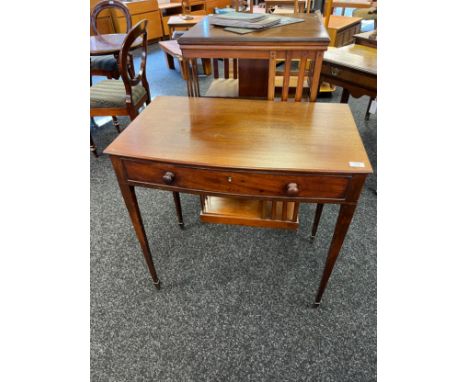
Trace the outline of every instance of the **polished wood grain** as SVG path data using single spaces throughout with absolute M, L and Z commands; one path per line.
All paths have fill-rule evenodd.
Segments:
M 365 95 L 370 97 L 370 101 L 366 113 L 366 119 L 369 119 L 369 114 L 370 102 L 377 97 L 377 48 L 354 44 L 345 47 L 337 48 L 331 48 L 326 52 L 321 71 L 321 80 L 342 87 L 343 91 L 341 99 L 341 103 L 348 103 L 350 93 L 353 97 L 358 98 Z
M 148 20 L 147 32 L 149 41 L 153 41 L 163 37 L 163 28 L 161 18 L 161 14 L 157 0 L 134 0 L 132 1 L 125 1 L 124 3 L 130 11 L 132 21 L 133 26 L 142 20 Z M 122 33 L 125 29 L 125 22 L 121 15 L 115 12 L 113 16 L 117 32 Z
M 343 47 L 337 48 L 330 47 L 324 56 L 324 61 L 328 63 L 339 65 L 348 68 L 357 70 L 372 75 L 377 75 L 377 50 L 373 48 L 355 44 L 354 44 Z
M 245 216 L 250 215 L 250 225 L 265 225 L 265 221 L 276 227 L 280 224 L 293 230 L 297 224 L 299 202 L 336 203 L 341 205 L 334 233 L 314 305 L 319 305 L 347 232 L 366 177 L 372 170 L 348 105 L 335 104 L 287 103 L 259 101 L 174 97 L 158 97 L 125 130 L 105 151 L 111 158 L 123 196 L 155 286 L 160 285 L 143 225 L 134 188 L 139 186 L 173 191 L 179 222 L 183 224 L 179 195 L 179 191 L 201 195 L 202 219 L 206 221 L 242 224 L 237 211 L 242 210 Z M 362 162 L 363 167 L 349 167 L 351 162 Z M 179 113 L 166 113 L 172 108 Z M 235 205 L 229 202 L 237 199 Z
M 290 202 L 243 199 L 239 199 L 228 197 L 207 196 L 203 199 L 202 208 L 199 219 L 203 222 L 219 224 L 231 224 L 248 226 L 266 228 L 277 228 L 294 230 L 298 228 L 299 223 L 295 209 L 298 203 Z
M 106 150 L 108 154 L 149 160 L 168 161 L 175 163 L 225 168 L 319 172 L 328 173 L 370 173 L 371 167 L 348 105 L 313 103 L 280 103 L 260 101 L 223 99 L 175 97 L 157 97 L 140 115 L 133 123 L 120 134 Z M 363 162 L 364 168 L 355 168 L 348 166 L 350 162 Z M 168 113 L 167 110 L 177 110 L 177 113 Z M 164 119 L 155 117 L 164 114 Z
M 330 37 L 330 47 L 339 47 L 347 45 L 353 43 L 353 35 L 360 32 L 361 26 L 361 18 L 355 17 L 342 16 L 330 15 L 329 20 L 328 27 L 327 27 Z
M 303 18 L 304 22 L 255 32 L 244 35 L 240 35 L 226 31 L 222 28 L 216 27 L 210 24 L 210 17 L 207 17 L 184 34 L 178 41 L 188 67 L 192 58 L 200 57 L 207 58 L 228 58 L 239 59 L 239 90 L 243 97 L 253 98 L 262 97 L 270 100 L 274 99 L 275 89 L 275 74 L 277 61 L 286 59 L 287 54 L 293 60 L 303 60 L 315 63 L 311 66 L 311 70 L 307 75 L 312 85 L 307 95 L 310 101 L 315 101 L 317 95 L 318 83 L 323 53 L 327 49 L 329 38 L 321 18 L 315 14 L 302 14 L 297 16 Z M 195 66 L 194 75 L 187 82 L 188 96 L 199 96 L 197 72 Z M 302 86 L 296 94 L 295 99 L 298 103 L 302 98 Z M 253 60 L 259 60 L 255 65 L 250 65 Z M 268 79 L 265 84 L 265 73 L 268 73 Z M 305 69 L 305 65 L 300 67 Z
M 222 28 L 211 25 L 209 21 L 210 17 L 208 16 L 180 38 L 179 43 L 187 49 L 192 45 L 238 45 L 270 46 L 278 43 L 283 46 L 299 46 L 302 44 L 322 46 L 329 43 L 329 37 L 325 27 L 318 16 L 314 14 L 301 14 L 296 17 L 304 19 L 304 22 L 263 30 L 242 35 L 226 31 Z
M 373 48 L 377 48 L 377 31 L 373 31 L 365 32 L 357 34 L 356 33 L 353 37 L 356 45 L 360 45 L 367 46 Z

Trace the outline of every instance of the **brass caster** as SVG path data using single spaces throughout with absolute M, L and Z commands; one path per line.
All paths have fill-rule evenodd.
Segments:
M 159 279 L 157 282 L 153 282 L 154 285 L 159 291 L 161 287 L 161 283 Z

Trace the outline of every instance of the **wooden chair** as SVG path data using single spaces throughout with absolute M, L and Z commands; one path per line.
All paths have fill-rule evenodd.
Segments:
M 118 79 L 120 75 L 117 59 L 114 55 L 106 55 L 102 56 L 91 56 L 90 71 L 91 75 L 104 76 L 109 79 L 113 78 Z M 94 35 L 100 35 L 97 24 L 98 24 L 97 20 L 100 13 L 107 9 L 115 8 L 121 11 L 125 16 L 127 29 L 126 32 L 128 33 L 132 26 L 131 15 L 125 4 L 117 0 L 103 0 L 96 5 L 91 15 L 91 25 Z
M 237 59 L 233 59 L 231 64 L 229 59 L 217 58 L 219 59 L 213 59 L 213 69 L 214 79 L 207 91 L 206 96 L 211 97 L 234 98 L 239 97 L 237 76 L 238 68 L 238 63 Z M 254 7 L 253 0 L 231 0 L 231 6 L 234 11 L 244 13 L 253 13 Z M 224 65 L 224 79 L 219 79 L 219 61 L 223 61 Z M 229 78 L 231 73 L 234 78 Z
M 202 221 L 232 224 L 250 225 L 274 228 L 294 229 L 298 228 L 298 215 L 300 203 L 296 202 L 273 200 L 242 200 L 234 198 L 217 197 L 202 195 L 200 199 L 202 211 L 200 216 Z M 311 56 L 303 52 L 287 51 L 284 61 L 284 70 L 282 74 L 282 81 L 279 85 L 281 92 L 278 98 L 274 93 L 268 93 L 268 99 L 288 102 L 291 97 L 297 102 L 307 99 L 311 99 L 309 89 L 314 88 L 319 84 L 313 82 L 312 76 L 314 71 L 320 71 L 322 59 L 321 53 L 315 56 Z M 224 78 L 220 79 L 219 73 L 214 64 L 214 81 L 208 90 L 205 96 L 230 97 L 235 97 L 239 94 L 232 87 L 237 81 L 237 59 L 230 60 L 224 59 Z M 275 80 L 277 58 L 273 54 L 269 61 L 269 81 Z M 312 232 L 312 238 L 316 235 L 323 205 L 319 204 L 316 211 Z M 195 88 L 191 92 L 188 86 L 190 96 L 199 96 L 199 90 L 195 81 Z M 293 70 L 292 66 L 293 60 L 298 62 L 298 70 Z M 189 66 L 193 72 L 197 70 L 191 61 Z M 291 188 L 291 196 L 296 191 Z M 309 87 L 302 85 L 307 81 Z M 296 76 L 296 83 L 291 79 Z M 275 87 L 269 87 L 273 92 Z M 290 186 L 294 189 L 294 183 Z M 223 81 L 225 85 L 221 86 Z M 314 80 L 318 82 L 318 78 Z
M 238 74 L 238 59 L 226 59 L 213 59 L 213 80 L 206 92 L 205 96 L 210 97 L 233 98 L 239 97 Z M 219 61 L 223 61 L 224 71 L 223 78 L 220 78 L 219 67 Z
M 108 79 L 91 86 L 90 91 L 90 113 L 91 117 L 100 116 L 112 116 L 115 124 L 116 120 L 116 116 L 129 116 L 132 121 L 138 115 L 138 111 L 144 104 L 148 105 L 151 101 L 149 86 L 146 76 L 147 40 L 147 20 L 142 20 L 132 28 L 125 39 L 119 54 L 118 63 L 119 69 L 121 76 L 121 80 Z M 129 72 L 129 59 L 134 59 L 129 54 L 132 45 L 140 36 L 142 40 L 141 56 L 141 62 L 138 76 Z M 119 132 L 118 123 L 116 127 Z M 96 156 L 97 152 L 93 151 Z

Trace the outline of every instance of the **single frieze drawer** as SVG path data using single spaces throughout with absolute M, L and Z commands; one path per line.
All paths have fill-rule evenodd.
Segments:
M 123 160 L 128 181 L 158 186 L 165 189 L 188 190 L 245 196 L 245 195 L 267 197 L 329 198 L 344 199 L 351 176 L 341 175 L 315 175 L 287 173 L 274 174 L 257 171 L 228 170 L 192 167 L 170 164 L 129 160 Z

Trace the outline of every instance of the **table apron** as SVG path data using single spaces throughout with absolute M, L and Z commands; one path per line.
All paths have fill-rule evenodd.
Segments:
M 321 47 L 299 46 L 291 46 L 287 47 L 283 46 L 245 46 L 240 49 L 236 46 L 224 47 L 214 46 L 197 46 L 196 48 L 181 46 L 180 47 L 184 58 L 239 58 L 262 59 L 269 59 L 272 51 L 276 53 L 276 58 L 283 59 L 286 57 L 286 52 L 290 52 L 293 59 L 304 57 L 314 59 L 317 53 L 326 51 L 326 48 Z
M 132 181 L 128 180 L 127 184 L 131 186 L 149 188 L 158 189 L 162 190 L 196 195 L 229 197 L 252 200 L 253 199 L 257 200 L 282 201 L 308 203 L 335 204 L 357 205 L 357 201 L 349 201 L 343 198 L 322 198 L 300 197 L 281 197 L 261 196 L 240 194 L 201 190 L 190 189 L 153 184 L 149 183 Z
M 129 159 L 122 159 L 125 183 L 134 186 L 154 188 L 170 191 L 187 193 L 238 197 L 254 199 L 330 203 L 353 203 L 357 202 L 365 174 L 300 172 L 234 169 L 226 168 L 208 168 L 201 166 L 194 166 L 169 163 Z M 292 195 L 288 193 L 288 188 L 292 183 L 298 192 Z M 359 192 L 355 192 L 357 187 Z

